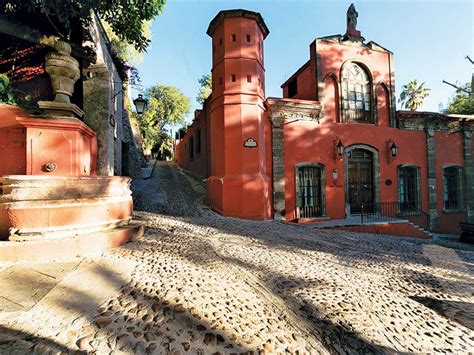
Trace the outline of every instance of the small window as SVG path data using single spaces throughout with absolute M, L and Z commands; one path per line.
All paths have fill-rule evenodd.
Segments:
M 247 75 L 247 82 L 250 83 L 252 82 L 252 76 L 251 75 Z
M 198 129 L 196 135 L 197 140 L 196 149 L 196 153 L 199 155 L 201 152 L 201 129 Z
M 235 42 L 236 42 L 236 34 L 232 34 L 232 41 Z
M 236 82 L 236 75 L 234 74 L 231 75 L 231 80 L 232 82 Z
M 246 40 L 249 44 L 251 41 L 251 37 L 248 33 L 246 36 Z
M 294 78 L 288 85 L 288 97 L 290 98 L 294 97 L 297 93 L 297 78 Z
M 219 40 L 219 45 L 222 45 L 223 44 L 223 40 L 221 37 Z
M 462 168 L 457 166 L 445 167 L 443 176 L 444 178 L 443 184 L 443 188 L 444 210 L 462 210 Z
M 189 156 L 190 160 L 193 160 L 194 158 L 194 138 L 192 137 L 190 137 L 189 142 Z

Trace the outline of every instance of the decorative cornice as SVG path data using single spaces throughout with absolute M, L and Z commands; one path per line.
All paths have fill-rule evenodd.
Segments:
M 225 18 L 234 18 L 238 17 L 252 19 L 256 21 L 261 30 L 263 34 L 264 38 L 266 38 L 270 32 L 263 19 L 260 13 L 242 9 L 234 9 L 232 10 L 223 10 L 218 13 L 213 19 L 210 23 L 206 33 L 212 37 L 219 23 Z
M 397 111 L 397 115 L 400 128 L 406 130 L 428 130 L 446 132 L 474 131 L 474 115 L 462 115 L 446 114 L 434 112 L 402 111 Z
M 370 41 L 366 43 L 364 37 L 345 36 L 339 35 L 333 35 L 321 37 L 316 38 L 317 41 L 324 41 L 328 42 L 356 47 L 365 48 L 372 50 L 381 52 L 392 53 L 391 51 L 381 46 L 374 41 Z
M 319 101 L 275 98 L 268 98 L 267 102 L 270 114 L 270 119 L 274 127 L 279 127 L 285 124 L 295 121 L 311 121 L 319 123 L 319 118 L 322 107 Z

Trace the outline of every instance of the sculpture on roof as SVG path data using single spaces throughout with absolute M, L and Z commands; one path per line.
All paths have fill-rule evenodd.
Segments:
M 358 13 L 355 8 L 354 4 L 352 2 L 347 11 L 347 30 L 356 30 Z

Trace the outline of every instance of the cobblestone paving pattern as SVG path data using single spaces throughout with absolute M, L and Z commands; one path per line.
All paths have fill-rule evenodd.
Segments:
M 403 352 L 443 352 L 466 353 L 474 349 L 473 265 L 474 251 L 443 247 L 424 240 L 325 230 L 273 221 L 255 222 L 220 217 L 203 206 L 196 181 L 180 172 L 170 163 L 157 163 L 153 179 L 134 182 L 136 218 L 148 226 L 145 235 L 137 241 L 103 254 L 104 258 L 133 260 L 136 266 L 118 296 L 102 304 L 93 318 L 78 320 L 68 328 L 66 348 L 98 353 L 209 354 L 266 353 L 299 354 L 328 353 L 339 354 Z

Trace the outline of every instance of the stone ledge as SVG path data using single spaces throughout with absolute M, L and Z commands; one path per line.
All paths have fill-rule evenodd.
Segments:
M 63 118 L 61 117 L 74 118 L 83 118 L 84 112 L 76 105 L 71 103 L 67 103 L 52 101 L 39 101 L 38 106 L 44 111 L 46 116 L 54 118 L 56 117 Z
M 124 227 L 117 228 L 104 232 L 93 233 L 69 238 L 53 239 L 49 239 L 38 241 L 16 242 L 0 242 L 0 261 L 8 262 L 25 261 L 38 261 L 55 260 L 85 255 L 116 247 L 136 239 L 143 235 L 144 229 L 143 225 L 134 224 Z
M 0 203 L 6 203 L 32 201 L 81 199 L 111 197 L 124 197 L 131 196 L 130 185 L 131 178 L 125 177 L 91 176 L 58 176 L 36 175 L 9 175 L 0 177 Z
M 285 120 L 294 120 L 317 121 L 319 124 L 319 119 L 322 106 L 319 101 L 279 98 L 268 98 L 267 102 L 270 108 L 270 118 L 275 129 L 276 128 L 281 127 L 284 123 Z

